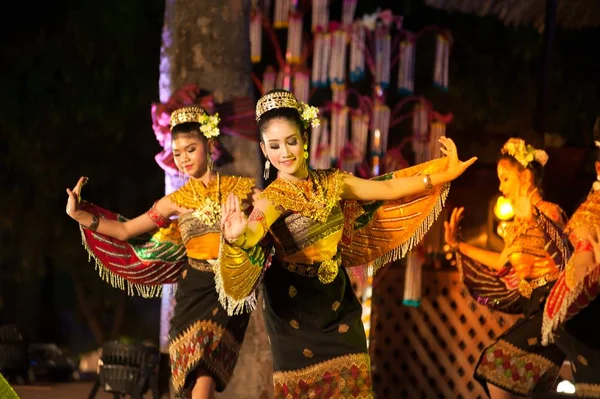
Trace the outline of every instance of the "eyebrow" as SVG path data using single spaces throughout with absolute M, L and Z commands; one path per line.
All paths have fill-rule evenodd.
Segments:
M 284 139 L 284 141 L 289 139 L 293 137 L 295 138 L 296 136 L 296 134 L 293 134 L 289 136 Z M 273 142 L 277 142 L 280 140 L 276 140 L 276 139 L 274 140 L 270 140 L 268 141 L 269 143 Z
M 183 148 L 181 149 L 173 148 L 173 152 L 176 151 L 184 150 L 191 146 L 196 145 L 198 144 L 196 143 L 191 143 L 189 144 Z

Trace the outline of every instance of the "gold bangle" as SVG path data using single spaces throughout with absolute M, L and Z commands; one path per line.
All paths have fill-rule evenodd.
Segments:
M 431 181 L 431 178 L 429 174 L 428 174 L 424 176 L 423 181 L 423 182 L 425 186 L 426 190 L 431 190 L 433 189 L 433 185 Z
M 99 218 L 97 215 L 93 214 L 92 217 L 92 221 L 88 229 L 95 232 L 98 228 L 99 224 Z
M 233 241 L 229 241 L 231 245 L 233 245 L 242 248 L 246 244 L 247 240 L 247 233 L 244 231 L 243 235 L 244 239 L 242 243 L 240 244 L 236 244 L 236 243 L 239 239 L 239 237 L 238 237 L 234 240 Z

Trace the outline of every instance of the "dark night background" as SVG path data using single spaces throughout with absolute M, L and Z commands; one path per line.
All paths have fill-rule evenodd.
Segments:
M 66 188 L 73 186 L 82 174 L 90 179 L 83 192 L 84 198 L 130 217 L 145 211 L 163 192 L 163 173 L 153 160 L 160 147 L 151 128 L 150 104 L 158 100 L 158 65 L 164 2 L 159 0 L 83 1 L 42 2 L 35 6 L 21 1 L 14 12 L 4 15 L 0 84 L 0 160 L 2 187 L 0 229 L 0 323 L 19 322 L 34 340 L 57 343 L 78 352 L 96 347 L 90 324 L 100 325 L 103 338 L 125 336 L 135 340 L 158 340 L 159 300 L 131 299 L 101 281 L 82 247 L 76 223 L 65 214 Z M 416 31 L 427 25 L 440 25 L 453 33 L 448 94 L 431 87 L 433 36 L 417 45 L 417 92 L 433 101 L 437 111 L 454 113 L 455 119 L 447 133 L 456 140 L 464 158 L 477 153 L 481 161 L 456 185 L 464 188 L 476 183 L 473 179 L 487 179 L 486 192 L 495 192 L 495 158 L 501 144 L 510 136 L 535 137 L 531 121 L 536 99 L 536 86 L 540 71 L 542 36 L 533 26 L 507 27 L 495 18 L 442 12 L 424 6 L 420 0 L 360 2 L 356 15 L 374 11 L 376 7 L 392 8 L 395 14 L 405 15 L 404 27 Z M 592 127 L 600 109 L 598 48 L 600 29 L 558 30 L 553 48 L 547 112 L 547 131 L 560 134 L 572 150 L 552 151 L 547 175 L 548 196 L 571 212 L 594 178 L 581 161 L 592 145 Z M 394 146 L 408 130 L 402 125 L 390 140 Z M 466 202 L 459 189 L 450 202 L 456 204 Z M 564 184 L 577 183 L 576 189 L 566 191 Z M 335 0 L 331 7 L 339 7 L 341 0 Z M 115 318 L 123 323 L 112 326 Z

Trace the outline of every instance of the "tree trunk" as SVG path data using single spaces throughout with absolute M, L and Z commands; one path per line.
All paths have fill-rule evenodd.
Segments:
M 165 18 L 162 41 L 160 69 L 160 100 L 165 103 L 172 93 L 184 84 L 194 83 L 213 93 L 216 103 L 226 102 L 236 97 L 252 95 L 249 29 L 250 0 L 197 0 L 193 1 L 167 0 L 165 6 Z M 233 378 L 225 392 L 218 398 L 272 398 L 271 365 L 271 356 L 263 320 L 261 307 L 252 315 Z M 260 183 L 261 171 L 258 144 L 235 137 L 222 136 L 222 143 L 234 159 L 233 163 L 220 168 L 223 173 L 255 177 Z M 161 317 L 161 349 L 167 346 L 168 323 L 172 309 L 172 301 L 165 295 Z M 166 176 L 168 187 L 175 177 Z
M 95 341 L 98 347 L 102 346 L 105 340 L 105 336 L 104 331 L 100 322 L 90 305 L 86 295 L 86 291 L 83 286 L 76 272 L 71 272 L 72 280 L 74 284 L 77 299 L 80 310 L 86 319 Z

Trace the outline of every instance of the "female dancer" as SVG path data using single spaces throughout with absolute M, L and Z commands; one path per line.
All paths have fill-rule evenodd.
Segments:
M 459 162 L 455 145 L 450 139 L 441 138 L 442 151 L 447 157 L 379 177 L 375 180 L 364 180 L 334 169 L 309 171 L 307 167 L 307 123 L 316 120 L 317 109 L 299 103 L 292 93 L 282 90 L 273 90 L 264 95 L 257 104 L 256 115 L 261 136 L 261 147 L 266 158 L 265 174 L 273 166 L 278 172 L 278 178 L 261 193 L 248 220 L 240 210 L 239 200 L 230 195 L 222 213 L 224 242 L 217 276 L 217 287 L 230 312 L 236 312 L 253 305 L 253 287 L 262 275 L 257 245 L 268 233 L 273 242 L 274 252 L 272 263 L 264 274 L 265 321 L 273 356 L 275 397 L 354 398 L 372 398 L 369 357 L 365 333 L 361 320 L 361 305 L 352 290 L 348 275 L 343 267 L 366 265 L 376 269 L 403 255 L 423 237 L 441 209 L 449 188 L 449 182 L 462 174 L 476 159 Z
M 68 189 L 67 213 L 80 224 L 85 246 L 95 259 L 103 276 L 123 288 L 126 283 L 130 292 L 135 289 L 144 296 L 154 295 L 161 284 L 178 281 L 174 314 L 171 323 L 169 347 L 174 388 L 180 396 L 187 395 L 193 398 L 213 398 L 215 389 L 223 392 L 231 377 L 249 320 L 249 314 L 229 316 L 219 303 L 215 288 L 213 266 L 218 256 L 221 236 L 219 225 L 222 202 L 231 194 L 248 206 L 255 189 L 254 179 L 219 175 L 212 171 L 212 147 L 214 138 L 219 134 L 217 115 L 209 116 L 202 107 L 189 106 L 175 110 L 171 115 L 172 147 L 175 162 L 179 170 L 189 176 L 189 181 L 178 190 L 158 200 L 149 211 L 131 220 L 126 220 L 91 204 L 79 201 L 80 189 L 87 179 L 81 178 L 73 190 Z M 171 216 L 178 216 L 178 221 L 170 221 Z M 148 232 L 154 232 L 150 237 L 141 235 Z
M 598 343 L 597 330 L 590 327 L 600 315 L 600 303 L 597 299 L 600 281 L 600 141 L 595 141 L 595 150 L 596 156 L 595 167 L 599 180 L 593 183 L 592 189 L 587 198 L 578 208 L 569 221 L 566 231 L 574 247 L 574 253 L 549 295 L 544 310 L 544 321 L 542 325 L 542 343 L 547 344 L 554 344 L 566 353 L 571 365 L 577 397 L 600 398 L 600 344 Z
M 514 325 L 483 351 L 475 370 L 475 377 L 488 389 L 492 398 L 507 398 L 516 395 L 530 396 L 536 391 L 545 391 L 553 386 L 565 357 L 556 346 L 541 346 L 542 312 L 544 302 L 564 263 L 570 257 L 570 248 L 562 232 L 566 221 L 565 214 L 558 205 L 543 200 L 540 191 L 543 167 L 548 157 L 544 151 L 537 150 L 520 139 L 510 139 L 502 148 L 497 168 L 500 183 L 499 190 L 513 205 L 515 217 L 504 233 L 505 247 L 501 254 L 484 250 L 460 241 L 458 231 L 464 208 L 454 209 L 449 222 L 445 222 L 445 242 L 455 251 L 459 269 L 466 286 L 478 302 L 507 313 L 522 313 L 524 317 L 519 319 Z

